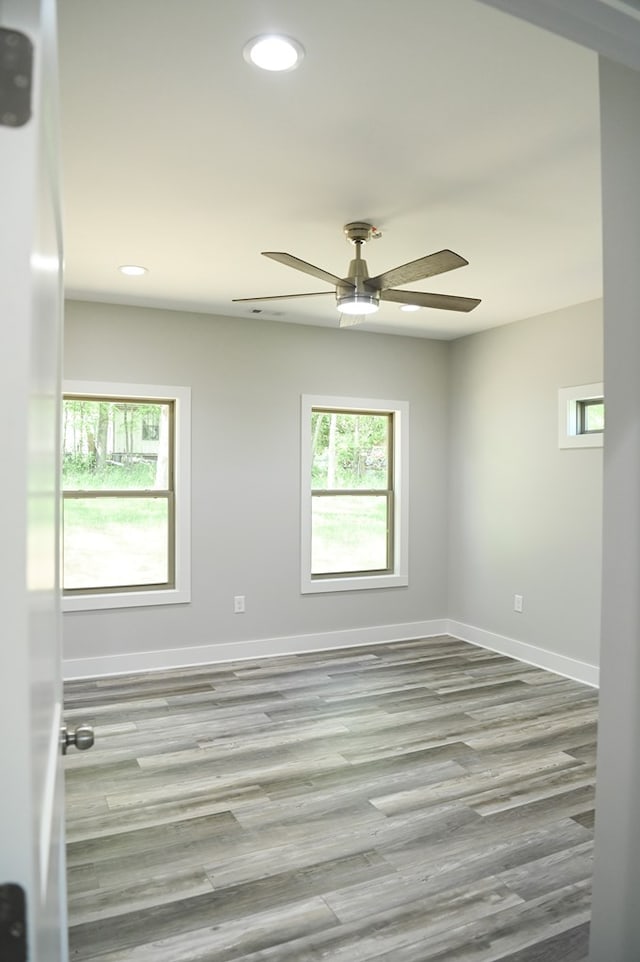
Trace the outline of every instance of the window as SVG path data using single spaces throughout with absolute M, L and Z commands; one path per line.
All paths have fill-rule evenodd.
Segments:
M 63 607 L 67 610 L 188 602 L 189 598 L 189 389 L 184 388 L 68 382 L 63 395 L 62 454 L 63 518 Z
M 399 586 L 408 584 L 407 565 L 408 489 L 407 481 L 408 403 L 377 400 L 302 396 L 302 593 Z
M 599 432 L 602 433 L 604 429 L 604 403 L 602 398 L 596 398 L 587 400 L 581 400 L 577 402 L 577 413 L 578 417 L 577 434 L 591 434 Z
M 605 416 L 603 383 L 597 383 L 559 389 L 559 448 L 602 446 Z

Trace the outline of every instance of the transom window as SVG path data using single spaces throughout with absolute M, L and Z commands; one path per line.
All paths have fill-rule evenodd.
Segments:
M 590 434 L 604 431 L 604 398 L 593 398 L 577 401 L 577 434 Z
M 405 461 L 408 426 L 408 405 L 403 402 L 385 402 L 354 399 L 318 399 L 305 396 L 303 400 L 303 500 L 302 536 L 303 557 L 302 592 L 341 590 L 406 584 L 406 537 L 402 532 L 407 516 L 407 489 L 402 483 L 401 461 Z
M 559 448 L 578 448 L 601 447 L 603 443 L 605 420 L 605 406 L 603 382 L 560 388 L 558 393 L 559 405 L 558 411 L 559 419 Z

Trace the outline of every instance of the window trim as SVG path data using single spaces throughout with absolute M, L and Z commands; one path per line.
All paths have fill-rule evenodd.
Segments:
M 189 387 L 88 381 L 64 380 L 62 387 L 63 395 L 110 400 L 122 398 L 135 401 L 172 401 L 174 405 L 174 456 L 173 461 L 174 483 L 174 587 L 130 589 L 109 588 L 70 595 L 62 594 L 62 611 L 72 611 L 151 606 L 191 602 L 191 517 L 190 494 L 191 436 L 191 391 Z
M 580 403 L 587 401 L 604 401 L 604 389 L 602 381 L 593 383 L 558 389 L 558 411 L 559 445 L 560 449 L 569 448 L 603 447 L 604 431 L 581 432 L 580 425 Z
M 319 395 L 301 395 L 301 594 L 397 587 L 408 586 L 409 474 L 409 403 L 405 401 Z M 311 414 L 315 407 L 355 414 L 392 414 L 392 492 L 391 501 L 394 523 L 392 557 L 393 569 L 389 572 L 383 572 L 333 575 L 325 573 L 311 577 L 312 499 L 311 477 L 312 457 Z

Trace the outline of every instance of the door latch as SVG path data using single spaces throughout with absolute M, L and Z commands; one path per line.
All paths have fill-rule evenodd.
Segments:
M 69 731 L 66 725 L 63 725 L 60 730 L 60 745 L 62 754 L 66 755 L 68 746 L 73 746 L 82 751 L 86 750 L 92 747 L 94 743 L 94 731 L 91 725 L 85 724 L 81 724 L 73 731 Z

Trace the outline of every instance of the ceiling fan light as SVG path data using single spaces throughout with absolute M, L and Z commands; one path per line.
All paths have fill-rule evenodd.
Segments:
M 245 60 L 263 69 L 270 71 L 289 71 L 294 69 L 298 66 L 304 55 L 304 50 L 299 42 L 289 37 L 277 35 L 263 35 L 253 39 L 247 43 L 244 49 Z
M 379 308 L 379 304 L 374 295 L 353 293 L 337 298 L 337 307 L 340 312 L 351 315 L 364 315 L 376 313 Z

